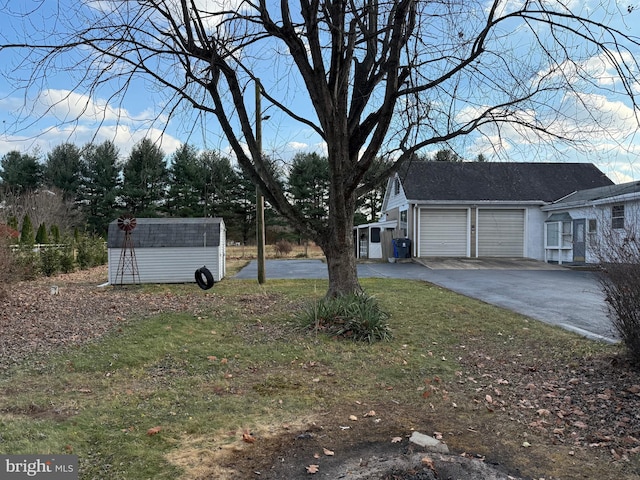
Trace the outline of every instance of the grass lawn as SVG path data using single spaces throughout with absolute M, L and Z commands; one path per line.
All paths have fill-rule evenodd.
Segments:
M 128 479 L 268 478 L 266 471 L 304 432 L 311 433 L 338 456 L 343 449 L 364 438 L 387 443 L 396 435 L 405 439 L 414 429 L 430 435 L 440 435 L 454 453 L 466 452 L 498 464 L 511 473 L 530 478 L 588 478 L 613 479 L 638 478 L 640 467 L 636 454 L 613 455 L 608 445 L 593 446 L 550 408 L 542 413 L 551 392 L 568 395 L 564 381 L 586 364 L 596 366 L 617 357 L 619 347 L 595 343 L 576 335 L 422 282 L 391 279 L 362 279 L 362 285 L 391 315 L 393 341 L 368 345 L 333 339 L 296 329 L 295 314 L 305 303 L 326 293 L 325 281 L 269 281 L 262 287 L 255 282 L 226 279 L 207 292 L 197 291 L 192 285 L 131 287 L 132 302 L 141 291 L 149 303 L 167 296 L 190 298 L 199 307 L 178 312 L 154 310 L 155 314 L 131 318 L 99 340 L 42 357 L 33 357 L 0 375 L 0 453 L 77 453 L 82 479 Z M 300 470 L 323 459 L 300 458 Z

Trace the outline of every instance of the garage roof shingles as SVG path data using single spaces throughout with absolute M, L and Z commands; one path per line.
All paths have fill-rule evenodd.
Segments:
M 407 199 L 417 201 L 440 201 L 444 200 L 457 201 L 530 201 L 553 202 L 576 191 L 581 190 L 612 185 L 612 181 L 592 163 L 533 163 L 511 162 L 436 162 L 414 161 L 404 167 L 399 174 Z

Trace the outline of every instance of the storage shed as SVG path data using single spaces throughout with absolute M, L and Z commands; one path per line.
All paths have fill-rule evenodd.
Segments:
M 195 283 L 195 271 L 204 265 L 210 270 L 216 283 L 222 279 L 226 272 L 226 232 L 223 218 L 137 218 L 135 228 L 131 231 L 129 244 L 133 246 L 137 268 L 137 276 L 125 273 L 117 275 L 125 244 L 125 232 L 119 228 L 117 220 L 110 223 L 107 242 L 108 254 L 108 276 L 110 284 L 153 283 Z

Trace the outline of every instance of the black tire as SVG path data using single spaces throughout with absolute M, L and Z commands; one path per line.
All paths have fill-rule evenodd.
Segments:
M 207 290 L 213 287 L 215 282 L 212 274 L 209 269 L 205 266 L 197 269 L 195 273 L 195 278 L 196 282 L 201 289 Z

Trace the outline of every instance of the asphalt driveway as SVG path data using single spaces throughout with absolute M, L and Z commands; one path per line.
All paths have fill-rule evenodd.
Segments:
M 616 342 L 610 321 L 607 316 L 605 303 L 595 273 L 587 271 L 579 271 L 535 261 L 501 259 L 489 260 L 467 259 L 429 259 L 420 263 L 409 262 L 395 263 L 358 263 L 359 278 L 400 278 L 426 281 L 476 299 L 520 313 L 541 321 L 559 326 L 593 339 L 609 342 Z M 326 264 L 319 260 L 297 259 L 293 260 L 267 260 L 265 265 L 266 279 L 327 279 Z M 234 278 L 257 278 L 257 262 L 253 261 L 241 271 Z

